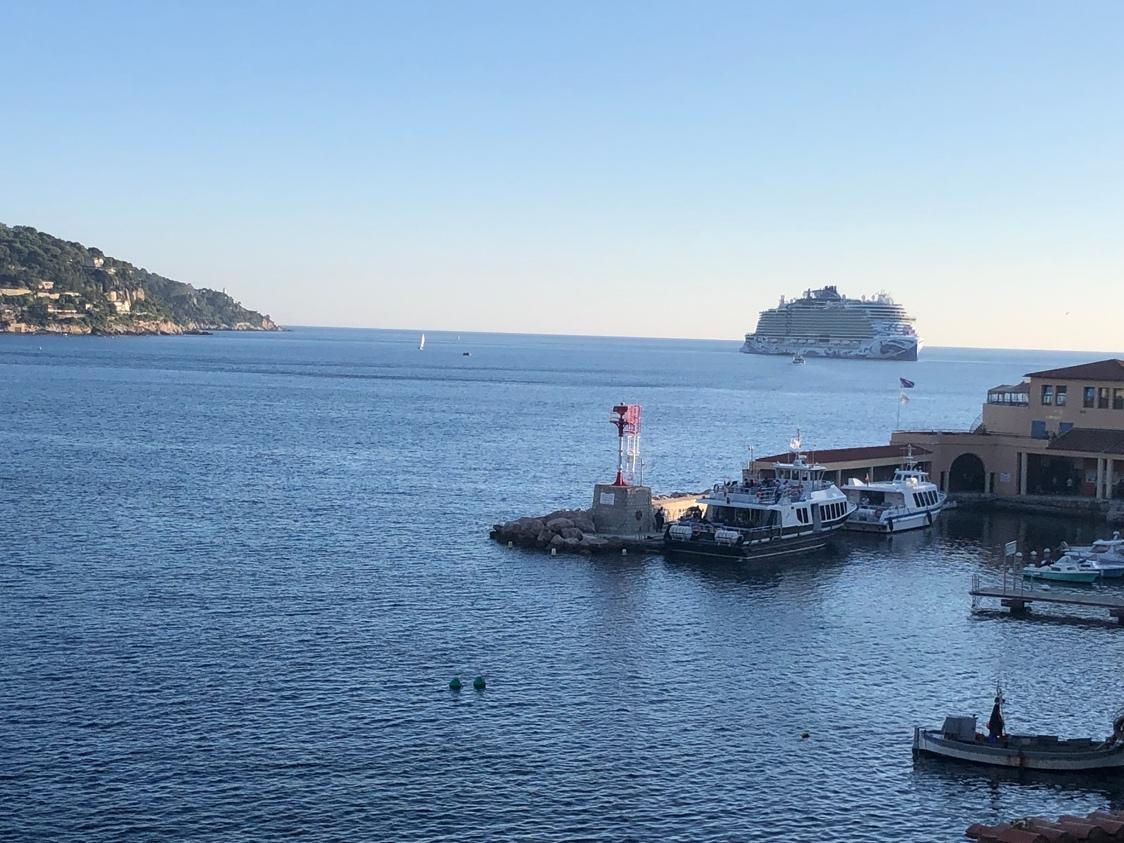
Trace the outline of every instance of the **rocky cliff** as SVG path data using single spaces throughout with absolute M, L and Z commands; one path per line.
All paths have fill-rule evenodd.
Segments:
M 106 256 L 98 249 L 60 239 L 26 226 L 10 227 L 0 223 L 0 331 L 87 334 L 176 334 L 217 330 L 278 330 L 278 326 L 266 315 L 246 308 L 225 293 L 177 282 L 121 260 Z

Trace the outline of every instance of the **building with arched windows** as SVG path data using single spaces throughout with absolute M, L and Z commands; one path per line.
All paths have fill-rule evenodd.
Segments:
M 1112 359 L 1026 374 L 1021 383 L 1000 385 L 988 390 L 979 425 L 971 432 L 927 431 L 900 431 L 893 434 L 891 443 L 901 445 L 911 443 L 928 449 L 931 475 L 944 491 L 978 493 L 1011 498 L 1026 496 L 1081 498 L 1099 501 L 1124 498 L 1124 360 Z

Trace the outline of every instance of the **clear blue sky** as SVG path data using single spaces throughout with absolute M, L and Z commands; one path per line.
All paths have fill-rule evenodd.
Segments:
M 738 338 L 777 297 L 830 281 L 854 295 L 884 288 L 913 310 L 929 343 L 1104 349 L 1123 345 L 1119 307 L 1124 283 L 1124 2 L 496 3 L 45 3 L 8 4 L 5 15 L 0 221 L 37 227 L 199 286 L 225 287 L 243 302 L 292 324 Z

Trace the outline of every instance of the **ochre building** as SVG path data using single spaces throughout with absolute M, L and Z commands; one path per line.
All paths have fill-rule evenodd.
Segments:
M 926 448 L 932 477 L 945 491 L 990 494 L 1000 497 L 1032 496 L 1082 498 L 1101 501 L 1124 498 L 1124 360 L 1112 359 L 1026 374 L 1021 383 L 996 386 L 988 391 L 980 425 L 970 432 L 926 431 L 900 431 L 893 434 L 890 442 L 903 447 L 908 443 Z

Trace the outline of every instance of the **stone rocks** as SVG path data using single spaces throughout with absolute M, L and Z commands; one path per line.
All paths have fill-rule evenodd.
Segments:
M 523 547 L 552 548 L 566 551 L 586 553 L 602 549 L 608 543 L 591 534 L 595 532 L 593 521 L 589 512 L 582 510 L 559 510 L 542 517 L 523 517 L 507 523 L 493 525 L 490 535 L 494 540 Z

